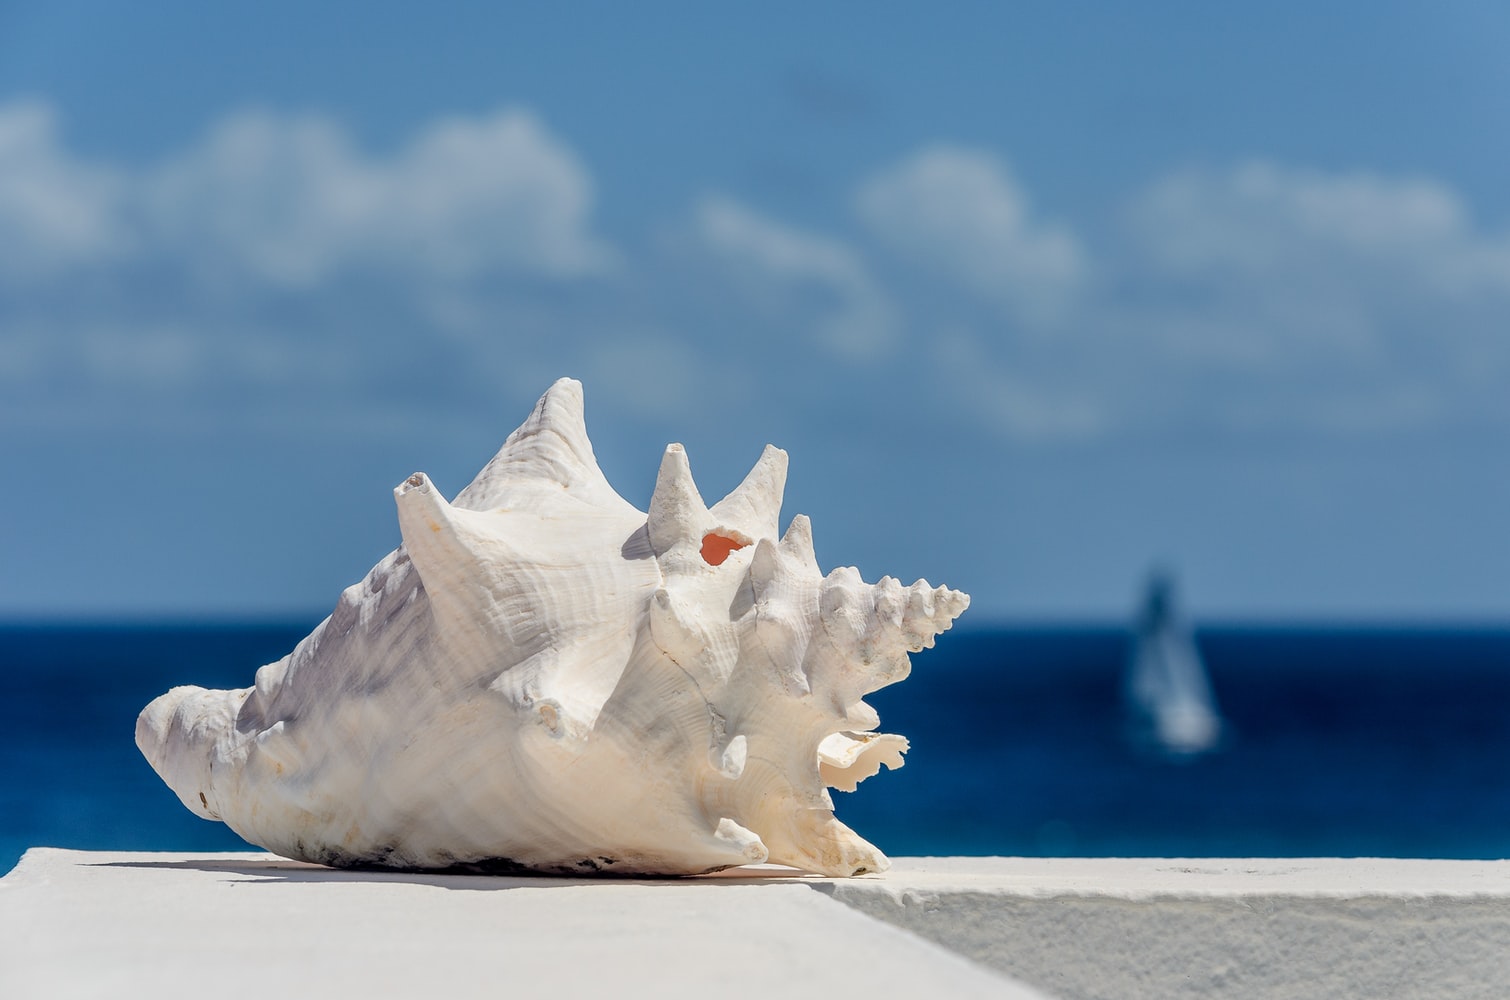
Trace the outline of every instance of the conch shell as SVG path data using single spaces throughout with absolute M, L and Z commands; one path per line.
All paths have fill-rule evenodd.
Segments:
M 616 494 L 599 469 L 586 434 L 581 384 L 562 378 L 470 485 L 449 504 L 425 475 L 415 474 L 395 489 L 403 544 L 342 595 L 333 613 L 286 657 L 257 671 L 254 687 L 231 692 L 179 686 L 152 702 L 138 717 L 135 740 L 147 759 L 189 809 L 282 856 L 334 866 L 570 873 L 687 874 L 768 861 L 833 876 L 885 870 L 887 858 L 835 818 L 827 786 L 849 791 L 884 765 L 900 767 L 907 740 L 873 731 L 880 721 L 862 696 L 909 674 L 908 653 L 923 650 L 968 606 L 967 595 L 921 581 L 906 589 L 890 577 L 866 585 L 853 567 L 820 573 L 806 516 L 798 515 L 777 539 L 788 456 L 770 445 L 740 486 L 710 509 L 699 496 L 682 446 L 667 446 L 647 516 Z

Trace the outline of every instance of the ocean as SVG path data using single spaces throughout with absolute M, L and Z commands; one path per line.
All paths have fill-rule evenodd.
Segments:
M 833 793 L 839 817 L 891 855 L 1151 856 L 1365 856 L 1497 858 L 1510 854 L 1510 629 L 1509 625 L 1473 628 L 1206 626 L 1194 633 L 1225 726 L 1223 740 L 1208 754 L 1167 755 L 1132 737 L 1121 692 L 1132 636 L 1122 625 L 957 627 L 914 658 L 911 678 L 869 696 L 887 730 L 912 740 L 905 768 L 866 780 L 855 793 Z M 278 624 L 0 627 L 0 868 L 7 872 L 30 845 L 113 850 L 214 851 L 247 849 L 228 828 L 192 817 L 154 774 L 133 745 L 134 718 L 147 701 L 176 684 L 247 687 L 257 666 L 283 656 L 316 622 Z

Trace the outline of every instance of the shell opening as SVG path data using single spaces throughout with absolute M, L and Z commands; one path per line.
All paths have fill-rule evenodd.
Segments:
M 704 535 L 700 552 L 704 561 L 711 565 L 716 566 L 723 564 L 731 552 L 745 547 L 749 543 L 715 532 L 710 532 Z

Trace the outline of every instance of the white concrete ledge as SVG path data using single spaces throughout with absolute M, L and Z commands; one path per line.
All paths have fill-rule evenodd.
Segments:
M 259 855 L 105 854 L 39 849 L 0 882 L 0 997 L 397 996 L 827 997 L 852 994 L 1026 998 L 1465 998 L 1510 996 L 1510 862 L 1351 860 L 900 859 L 886 875 L 843 880 L 801 877 L 783 869 L 751 869 L 704 879 L 624 881 L 340 872 Z
M 1042 995 L 925 940 L 823 897 L 789 875 L 643 881 L 428 875 L 335 871 L 258 854 L 110 854 L 33 848 L 0 884 L 0 998 L 248 998 L 286 1000 L 398 997 L 451 999 L 528 997 L 808 998 L 849 996 L 984 997 L 1043 1000 Z

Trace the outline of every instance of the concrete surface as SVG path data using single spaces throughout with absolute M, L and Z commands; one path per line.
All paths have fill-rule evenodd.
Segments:
M 258 854 L 203 855 L 109 854 L 37 849 L 0 882 L 0 998 L 42 997 L 381 997 L 396 996 L 829 997 L 843 995 L 1034 998 L 1329 998 L 1501 998 L 1510 995 L 1510 862 L 1338 859 L 1315 860 L 903 858 L 887 874 L 846 880 L 805 877 L 784 869 L 756 868 L 697 879 L 628 881 L 339 872 Z
M 424 875 L 334 871 L 258 853 L 205 855 L 98 853 L 33 848 L 0 884 L 0 998 L 255 998 L 270 1000 L 404 997 L 455 1000 L 476 997 L 830 998 L 851 995 L 973 997 L 1043 1000 L 1043 994 L 815 892 L 792 874 L 644 881 Z

